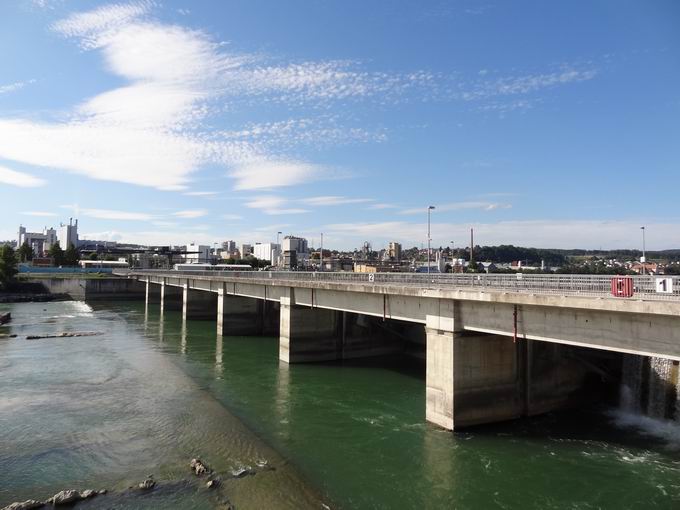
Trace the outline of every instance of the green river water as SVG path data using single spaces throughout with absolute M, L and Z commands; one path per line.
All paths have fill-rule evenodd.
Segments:
M 183 327 L 179 312 L 168 312 L 161 318 L 157 305 L 145 310 L 143 303 L 86 303 L 73 302 L 0 304 L 0 311 L 12 311 L 12 326 L 0 328 L 0 333 L 15 333 L 18 338 L 0 338 L 0 506 L 29 498 L 44 499 L 64 488 L 108 488 L 109 494 L 80 504 L 77 508 L 226 508 L 227 501 L 237 509 L 286 508 L 458 508 L 559 509 L 680 508 L 680 429 L 675 423 L 659 422 L 604 409 L 566 412 L 450 433 L 424 423 L 424 364 L 407 358 L 386 358 L 339 363 L 288 365 L 279 362 L 277 338 L 217 337 L 213 321 L 190 321 Z M 188 461 L 196 455 L 204 459 L 224 481 L 218 490 L 210 490 L 189 472 Z M 92 330 L 103 334 L 89 337 L 25 340 L 26 334 Z M 152 473 L 158 488 L 146 494 L 130 488 Z M 253 468 L 254 474 L 237 478 L 231 473 L 243 467 Z

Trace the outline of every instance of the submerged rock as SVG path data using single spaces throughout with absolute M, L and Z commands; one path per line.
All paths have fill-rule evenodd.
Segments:
M 81 492 L 80 495 L 82 499 L 88 499 L 96 496 L 100 493 L 94 490 L 88 489 Z
M 198 458 L 191 459 L 190 466 L 191 468 L 198 477 L 209 472 L 209 468 Z
M 98 491 L 98 495 L 104 495 L 108 493 L 107 489 L 102 489 Z
M 26 336 L 26 340 L 44 339 L 51 338 L 62 338 L 81 337 L 102 335 L 102 332 L 64 332 L 60 333 L 51 334 L 35 335 L 30 335 Z
M 244 467 L 240 467 L 232 470 L 231 472 L 232 476 L 236 478 L 240 478 L 251 474 L 255 474 L 255 472 L 248 466 Z
M 42 507 L 46 504 L 40 501 L 32 500 L 27 500 L 22 502 L 15 502 L 3 508 L 2 510 L 29 510 Z
M 46 501 L 56 506 L 69 504 L 77 501 L 81 499 L 80 493 L 76 490 L 69 489 L 67 490 L 63 490 L 56 494 L 51 498 Z
M 138 488 L 142 490 L 149 490 L 155 487 L 156 483 L 153 479 L 153 478 L 149 477 L 142 482 L 138 484 Z
M 213 488 L 217 487 L 220 483 L 221 482 L 217 479 L 210 479 L 206 484 L 207 488 Z

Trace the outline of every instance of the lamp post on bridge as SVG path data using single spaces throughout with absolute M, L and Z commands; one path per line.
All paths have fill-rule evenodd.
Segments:
M 645 275 L 646 273 L 646 261 L 645 230 L 645 226 L 641 226 L 640 228 L 642 232 L 642 256 L 641 260 L 642 264 L 642 274 Z
M 430 205 L 427 210 L 428 216 L 427 241 L 428 239 L 428 258 L 427 262 L 428 264 L 427 268 L 427 272 L 429 275 L 431 268 L 431 227 L 431 210 L 435 210 L 435 206 Z
M 277 269 L 279 267 L 279 263 L 282 253 L 281 245 L 280 245 L 279 241 L 279 237 L 282 233 L 281 231 L 277 231 L 277 244 L 276 242 L 277 248 L 277 254 L 276 263 L 275 265 Z

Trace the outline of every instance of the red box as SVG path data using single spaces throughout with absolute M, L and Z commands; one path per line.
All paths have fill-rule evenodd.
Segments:
M 611 279 L 611 292 L 613 296 L 618 297 L 632 297 L 634 293 L 633 279 L 630 277 L 616 277 Z

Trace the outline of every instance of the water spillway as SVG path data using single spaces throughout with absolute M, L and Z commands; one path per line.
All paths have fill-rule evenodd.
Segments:
M 621 383 L 620 407 L 622 411 L 647 416 L 651 418 L 680 421 L 680 413 L 678 407 L 678 362 L 667 358 L 643 356 L 625 354 L 623 357 Z

